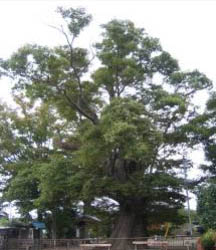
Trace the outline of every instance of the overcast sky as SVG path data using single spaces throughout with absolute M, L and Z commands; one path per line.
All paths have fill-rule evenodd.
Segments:
M 181 1 L 174 1 L 158 1 L 154 0 L 148 1 L 142 0 L 138 1 L 134 0 L 111 0 L 107 1 L 103 0 L 73 1 L 50 0 L 24 1 L 0 0 L 0 58 L 6 58 L 21 46 L 27 43 L 37 43 L 43 45 L 55 46 L 62 43 L 63 39 L 57 31 L 49 27 L 49 25 L 58 25 L 60 19 L 55 11 L 57 6 L 74 7 L 85 7 L 89 13 L 93 14 L 93 21 L 82 41 L 82 45 L 88 46 L 97 40 L 101 31 L 99 25 L 107 22 L 114 18 L 123 19 L 131 19 L 138 27 L 144 27 L 147 33 L 152 36 L 159 38 L 164 49 L 171 53 L 178 61 L 183 70 L 190 70 L 197 69 L 204 73 L 215 82 L 216 78 L 215 62 L 216 58 L 216 31 L 215 27 L 216 21 L 216 1 Z M 0 81 L 0 98 L 5 101 L 9 101 L 10 84 L 4 81 Z M 198 163 L 204 158 L 201 152 L 192 154 Z M 200 95 L 200 101 L 201 103 L 204 97 Z

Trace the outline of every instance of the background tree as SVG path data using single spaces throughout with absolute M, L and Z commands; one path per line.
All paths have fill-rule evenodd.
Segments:
M 56 223 L 57 217 L 65 217 L 74 218 L 76 213 L 74 203 L 75 201 L 75 192 L 70 193 L 71 184 L 71 180 L 76 169 L 72 167 L 72 159 L 63 152 L 53 144 L 53 140 L 56 139 L 59 129 L 63 134 L 67 126 L 61 119 L 61 125 L 53 109 L 48 104 L 43 104 L 35 106 L 24 98 L 16 97 L 17 109 L 16 111 L 9 109 L 2 104 L 0 113 L 1 119 L 0 125 L 1 127 L 1 138 L 0 142 L 1 152 L 1 172 L 7 180 L 4 186 L 4 194 L 3 199 L 10 202 L 14 201 L 20 212 L 22 217 L 30 219 L 29 211 L 37 209 L 38 217 L 39 220 L 49 221 L 48 226 L 51 236 L 56 238 L 62 236 L 62 227 L 66 227 L 64 224 L 61 228 L 62 220 Z M 68 222 L 65 219 L 65 224 Z M 55 226 L 58 225 L 58 230 Z
M 210 183 L 212 184 L 203 185 L 203 186 L 199 188 L 198 194 L 197 211 L 198 214 L 200 219 L 201 225 L 203 225 L 205 229 L 216 229 L 216 222 L 215 218 L 216 212 L 215 213 L 216 197 L 216 188 L 214 183 Z
M 125 21 L 113 20 L 103 26 L 102 41 L 95 45 L 96 58 L 100 63 L 97 69 L 92 71 L 88 51 L 83 48 L 76 47 L 76 39 L 85 26 L 89 24 L 91 16 L 87 15 L 83 9 L 65 9 L 59 8 L 58 11 L 66 22 L 66 26 L 56 28 L 66 37 L 66 45 L 50 48 L 34 45 L 27 45 L 21 48 L 7 60 L 1 61 L 2 73 L 13 79 L 15 93 L 21 93 L 32 100 L 37 100 L 54 108 L 60 120 L 70 123 L 71 129 L 61 136 L 57 143 L 68 154 L 65 161 L 72 157 L 71 170 L 75 167 L 77 172 L 70 182 L 73 189 L 78 182 L 79 198 L 83 200 L 86 208 L 91 205 L 93 200 L 97 197 L 109 197 L 119 203 L 118 218 L 111 236 L 118 238 L 125 238 L 133 236 L 140 236 L 146 233 L 146 228 L 149 223 L 172 220 L 183 205 L 185 198 L 182 194 L 183 182 L 177 173 L 182 167 L 182 150 L 193 145 L 194 141 L 185 132 L 185 126 L 198 115 L 198 109 L 193 103 L 193 96 L 198 92 L 211 86 L 211 81 L 203 74 L 197 71 L 187 72 L 180 71 L 177 61 L 167 52 L 163 50 L 158 40 L 147 35 L 143 29 L 136 28 L 131 21 Z M 53 165 L 46 161 L 42 165 L 42 171 L 48 171 Z M 127 247 L 125 241 L 114 242 L 114 247 L 120 248 Z M 46 189 L 46 177 L 41 176 L 42 186 Z M 42 202 L 48 193 L 44 192 L 37 202 Z M 56 171 L 56 178 L 62 175 Z
M 198 116 L 191 120 L 191 123 L 185 126 L 185 131 L 194 143 L 200 143 L 203 147 L 205 155 L 205 163 L 201 164 L 200 167 L 203 171 L 203 175 L 198 183 L 200 184 L 195 190 L 198 199 L 197 208 L 197 212 L 200 218 L 200 223 L 207 229 L 215 229 L 216 220 L 214 219 L 215 215 L 214 209 L 215 203 L 215 191 L 216 165 L 215 166 L 216 160 L 215 150 L 216 148 L 215 134 L 216 116 L 216 97 L 214 90 L 210 96 L 207 102 L 206 108 L 204 113 Z

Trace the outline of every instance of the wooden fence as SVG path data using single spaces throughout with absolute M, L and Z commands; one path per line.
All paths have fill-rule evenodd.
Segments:
M 107 250 L 106 245 L 107 243 L 107 246 L 111 244 L 115 241 L 121 240 L 123 239 L 112 239 L 84 239 L 80 240 L 76 239 L 37 239 L 33 240 L 29 239 L 0 239 L 0 250 L 81 250 L 81 246 L 85 245 L 89 248 L 85 250 Z M 188 238 L 171 238 L 165 239 L 167 245 L 167 250 L 195 250 L 196 246 L 197 238 L 192 238 L 186 237 Z M 157 244 L 157 241 L 160 242 L 164 240 L 164 239 L 136 238 L 132 238 L 130 239 L 126 239 L 130 246 L 131 250 L 142 250 L 147 248 L 153 250 L 161 250 L 161 244 Z M 147 244 L 139 244 L 136 246 L 132 243 L 137 242 L 145 242 L 149 240 L 152 242 L 153 239 L 156 243 L 152 246 Z M 111 250 L 126 250 L 124 249 L 115 249 L 111 248 Z

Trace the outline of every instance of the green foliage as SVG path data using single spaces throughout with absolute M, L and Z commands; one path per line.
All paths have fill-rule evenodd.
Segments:
M 203 235 L 202 235 L 201 239 L 201 243 L 204 249 L 207 250 L 213 250 L 216 242 L 216 235 L 215 231 L 211 230 L 210 230 L 207 232 Z
M 67 22 L 68 28 L 71 33 L 74 37 L 77 37 L 80 33 L 84 27 L 85 27 L 90 23 L 91 19 L 91 15 L 87 15 L 85 12 L 85 9 L 81 8 L 75 9 L 71 8 L 69 9 L 65 9 L 61 7 L 60 6 L 57 10 L 58 13 L 60 13 L 64 20 Z
M 210 183 L 206 185 L 205 185 L 200 188 L 199 188 L 197 196 L 198 197 L 197 212 L 200 218 L 201 225 L 202 225 L 207 229 L 216 229 L 216 220 L 215 218 L 216 214 L 215 210 L 216 202 L 216 187 L 214 183 Z
M 0 225 L 1 227 L 5 227 L 9 226 L 10 222 L 9 222 L 8 218 L 4 218 L 4 217 L 0 219 Z
M 182 219 L 182 224 L 187 222 L 188 220 L 188 210 L 185 208 L 182 209 L 181 210 L 180 208 L 179 213 Z M 200 222 L 199 217 L 199 215 L 198 215 L 196 210 L 190 210 L 190 214 L 192 225 L 194 222 L 198 223 Z
M 26 101 L 16 95 L 15 99 L 17 103 L 17 109 L 19 109 L 19 113 L 8 109 L 2 105 L 1 116 L 7 117 L 1 123 L 3 131 L 11 131 L 6 137 L 6 132 L 1 138 L 1 147 L 5 147 L 1 152 L 1 160 L 2 164 L 1 173 L 7 176 L 7 182 L 4 191 L 4 195 L 3 199 L 9 201 L 15 201 L 16 206 L 20 209 L 20 212 L 23 217 L 29 218 L 29 212 L 34 209 L 38 209 L 38 216 L 43 220 L 48 222 L 50 217 L 46 213 L 47 210 L 54 211 L 63 208 L 70 211 L 70 218 L 74 217 L 74 207 L 73 203 L 77 198 L 77 194 L 68 192 L 71 186 L 70 180 L 75 170 L 71 168 L 71 157 L 66 157 L 54 147 L 52 140 L 58 136 L 60 137 L 67 129 L 67 124 L 62 121 L 60 122 L 56 113 L 48 104 L 42 104 L 34 107 L 33 103 Z

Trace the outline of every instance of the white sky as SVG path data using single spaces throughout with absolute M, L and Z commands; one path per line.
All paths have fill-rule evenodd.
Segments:
M 103 0 L 73 1 L 56 1 L 52 0 L 48 1 L 44 0 L 33 1 L 29 0 L 23 1 L 0 0 L 0 58 L 5 58 L 21 46 L 27 43 L 37 43 L 43 45 L 55 46 L 63 42 L 63 39 L 57 31 L 47 25 L 57 25 L 60 20 L 55 12 L 57 6 L 76 7 L 85 7 L 89 13 L 93 15 L 93 22 L 88 31 L 81 42 L 84 45 L 88 45 L 97 40 L 100 32 L 99 25 L 108 22 L 113 18 L 124 19 L 131 19 L 138 27 L 144 27 L 147 33 L 152 36 L 159 38 L 164 49 L 171 53 L 179 62 L 183 70 L 190 70 L 197 69 L 204 73 L 215 82 L 216 78 L 215 62 L 216 58 L 216 31 L 215 27 L 216 21 L 216 1 L 188 1 L 174 1 L 158 1 L 154 0 L 148 1 L 142 0 L 138 1 L 134 0 L 111 0 L 107 1 Z M 0 81 L 0 98 L 5 101 L 9 101 L 10 84 L 4 81 Z M 203 159 L 203 154 L 199 151 L 192 154 L 198 163 Z M 202 102 L 204 98 L 201 94 L 199 102 Z M 192 207 L 195 208 L 195 202 L 193 201 Z M 190 174 L 198 173 L 195 171 Z

